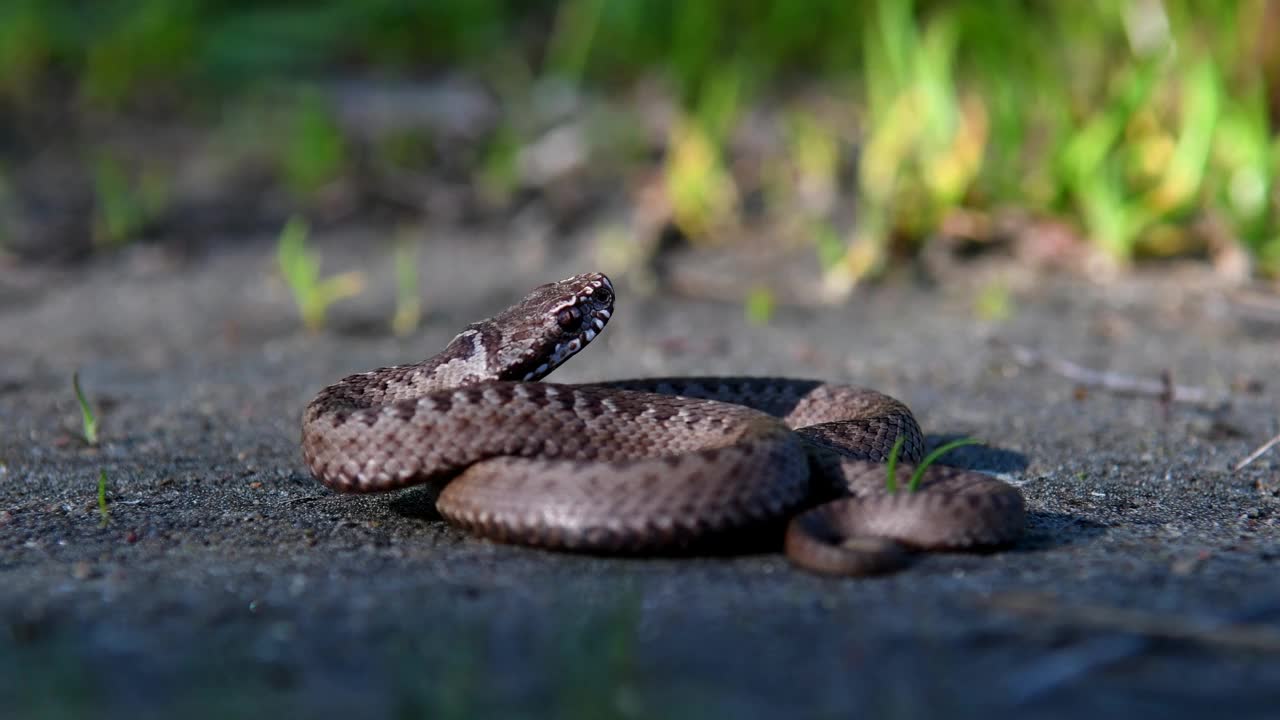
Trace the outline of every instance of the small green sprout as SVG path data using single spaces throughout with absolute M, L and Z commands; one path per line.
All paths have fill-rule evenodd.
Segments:
M 497 129 L 484 151 L 480 160 L 475 179 L 475 184 L 485 201 L 499 207 L 506 205 L 519 187 L 520 181 L 520 139 L 516 132 L 509 127 L 504 126 Z
M 83 437 L 89 445 L 96 446 L 98 442 L 98 420 L 83 392 L 79 380 L 78 371 L 73 373 L 73 388 L 82 413 Z
M 395 245 L 394 264 L 397 291 L 396 296 L 396 308 L 392 321 L 392 330 L 398 336 L 405 336 L 417 329 L 421 318 L 421 301 L 419 289 L 419 275 L 417 265 L 417 247 L 410 239 L 403 239 Z
M 744 308 L 747 320 L 752 324 L 761 325 L 767 325 L 774 313 L 776 305 L 776 299 L 772 292 L 765 288 L 755 288 L 746 296 Z
M 846 243 L 834 228 L 829 223 L 821 222 L 814 222 L 812 232 L 813 240 L 821 267 L 825 271 L 830 271 L 839 266 L 844 259 L 847 251 Z
M 886 483 L 886 488 L 888 492 L 892 494 L 897 492 L 896 469 L 901 450 L 905 440 L 905 436 L 899 435 L 895 440 L 888 459 Z
M 136 238 L 143 229 L 163 214 L 170 201 L 170 183 L 164 175 L 156 171 L 131 172 L 117 159 L 108 155 L 104 155 L 96 160 L 92 169 L 95 206 L 94 243 L 104 247 L 118 247 Z
M 98 508 L 101 518 L 100 526 L 104 528 L 109 524 L 110 516 L 106 498 L 107 482 L 107 475 L 105 469 L 100 469 L 98 480 L 97 493 L 97 500 Z
M 1012 317 L 1014 309 L 1013 297 L 1008 287 L 998 282 L 992 282 L 985 285 L 979 292 L 974 301 L 974 309 L 980 320 L 996 323 L 1006 321 Z
M 956 448 L 969 445 L 980 444 L 980 441 L 974 438 L 963 438 L 945 444 L 929 453 L 917 466 L 908 483 L 907 492 L 917 492 L 924 473 L 938 458 Z M 890 494 L 897 492 L 896 468 L 898 459 L 904 440 L 903 436 L 899 436 L 895 441 L 888 459 L 886 488 Z
M 285 225 L 278 240 L 277 257 L 281 272 L 290 289 L 306 329 L 311 332 L 318 332 L 324 326 L 327 309 L 333 302 L 359 294 L 363 290 L 364 276 L 356 270 L 324 278 L 320 278 L 320 261 L 318 256 L 306 247 L 308 227 L 304 220 L 294 217 Z

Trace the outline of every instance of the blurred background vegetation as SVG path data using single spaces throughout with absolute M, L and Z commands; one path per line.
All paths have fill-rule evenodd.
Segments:
M 834 293 L 937 246 L 959 251 L 999 247 L 1028 263 L 1120 268 L 1153 258 L 1203 258 L 1242 278 L 1280 276 L 1280 141 L 1280 3 L 1275 0 L 973 0 L 524 0 L 366 0 L 359 2 L 211 0 L 6 0 L 0 6 L 0 251 L 21 258 L 83 256 L 137 240 L 278 229 L 297 213 L 316 223 L 482 222 L 507 219 L 532 202 L 551 207 L 560 231 L 592 222 L 620 264 L 659 250 L 661 236 L 726 249 L 753 235 L 809 254 Z

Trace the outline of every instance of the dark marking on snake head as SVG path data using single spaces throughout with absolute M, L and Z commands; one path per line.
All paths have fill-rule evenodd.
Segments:
M 474 326 L 477 331 L 477 342 L 479 348 L 484 350 L 487 355 L 496 355 L 499 350 L 502 349 L 504 342 L 504 334 L 502 328 L 494 322 L 484 322 Z

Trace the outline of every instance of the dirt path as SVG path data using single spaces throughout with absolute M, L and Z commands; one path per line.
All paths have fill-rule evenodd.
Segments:
M 533 284 L 588 268 L 583 259 L 546 267 L 521 262 L 495 239 L 434 242 L 422 258 L 426 325 L 410 338 L 392 339 L 382 330 L 391 314 L 391 261 L 357 237 L 328 242 L 325 267 L 365 269 L 373 287 L 335 311 L 331 331 L 313 337 L 300 332 L 267 243 L 247 243 L 181 262 L 144 247 L 75 271 L 0 269 L 0 707 L 17 708 L 6 717 L 227 717 L 237 711 L 311 717 L 940 717 L 978 717 L 1015 710 L 1023 717 L 1129 716 L 1159 709 L 1162 717 L 1264 717 L 1280 701 L 1280 449 L 1233 473 L 1228 467 L 1278 431 L 1277 326 L 1241 318 L 1215 291 L 1189 289 L 1176 277 L 1101 288 L 1059 279 L 1015 289 L 1008 320 L 975 320 L 976 289 L 921 290 L 901 280 L 859 294 L 843 308 L 780 308 L 766 327 L 746 322 L 741 306 L 688 298 L 644 299 L 620 284 L 620 309 L 604 336 L 556 375 L 566 381 L 674 373 L 775 373 L 856 381 L 895 394 L 911 405 L 934 440 L 973 434 L 993 446 L 954 457 L 1020 484 L 1031 508 L 1031 529 L 1017 549 L 990 556 L 929 556 L 894 577 L 835 581 L 798 572 L 776 554 L 731 558 L 624 560 L 559 555 L 475 541 L 443 525 L 423 491 L 376 497 L 335 497 L 306 476 L 297 451 L 297 414 L 316 389 L 347 372 L 418 358 L 437 349 L 465 323 L 500 308 Z M 1118 374 L 1152 377 L 1171 369 L 1177 382 L 1218 391 L 1262 381 L 1224 413 L 1077 387 L 1050 370 L 1022 367 L 992 336 Z M 76 368 L 101 414 L 101 447 L 84 447 L 69 379 Z M 99 469 L 107 471 L 110 519 L 103 528 L 95 496 Z

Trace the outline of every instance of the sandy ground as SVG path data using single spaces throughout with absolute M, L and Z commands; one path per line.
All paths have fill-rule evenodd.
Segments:
M 1233 473 L 1229 466 L 1276 433 L 1280 326 L 1240 317 L 1220 293 L 1173 275 L 1102 286 L 1064 278 L 1013 282 L 1011 316 L 998 322 L 974 315 L 980 286 L 923 288 L 908 277 L 863 290 L 838 308 L 781 307 L 766 326 L 748 323 L 740 305 L 693 297 L 644 297 L 619 280 L 620 310 L 600 340 L 555 375 L 562 382 L 663 374 L 781 374 L 858 382 L 892 393 L 910 404 L 934 442 L 972 434 L 990 445 L 953 454 L 953 462 L 994 472 L 1021 487 L 1030 505 L 1030 529 L 1018 547 L 997 554 L 924 556 L 902 573 L 875 579 L 829 579 L 794 570 L 779 554 L 646 560 L 561 555 L 476 541 L 444 525 L 423 490 L 366 497 L 335 496 L 307 476 L 297 448 L 300 409 L 320 387 L 349 372 L 417 359 L 436 350 L 466 323 L 504 307 L 534 284 L 594 267 L 587 252 L 550 263 L 493 237 L 436 237 L 421 256 L 426 317 L 421 331 L 401 339 L 385 333 L 393 292 L 390 260 L 380 246 L 354 235 L 322 241 L 327 269 L 364 269 L 372 284 L 363 297 L 336 306 L 328 332 L 304 334 L 274 268 L 270 242 L 242 242 L 182 259 L 141 247 L 74 269 L 0 268 L 0 707 L 5 717 L 224 717 L 282 711 L 298 717 L 738 717 L 1137 717 L 1274 717 L 1280 698 L 1280 449 Z M 1222 395 L 1254 384 L 1220 411 L 1078 387 L 1050 370 L 1022 367 L 992 336 L 1113 373 L 1174 379 Z M 84 446 L 70 380 L 75 369 L 100 413 L 102 443 Z M 109 522 L 103 527 L 95 496 L 99 470 L 108 474 Z

